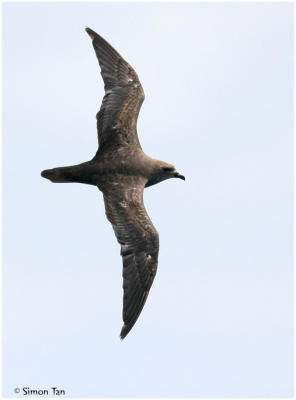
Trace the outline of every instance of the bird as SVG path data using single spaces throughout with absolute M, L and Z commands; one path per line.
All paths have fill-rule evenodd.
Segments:
M 100 66 L 105 92 L 100 109 L 96 116 L 97 121 L 98 147 L 94 157 L 89 161 L 75 165 L 49 169 L 41 171 L 41 176 L 55 183 L 75 182 L 97 186 L 103 195 L 106 217 L 111 222 L 116 238 L 120 245 L 123 267 L 122 273 L 123 281 L 123 309 L 122 314 L 123 324 L 119 338 L 124 339 L 136 322 L 142 310 L 157 272 L 159 247 L 159 235 L 152 223 L 145 208 L 143 200 L 143 193 L 144 189 L 170 178 L 178 178 L 185 180 L 184 176 L 178 173 L 173 165 L 150 157 L 145 154 L 140 144 L 137 132 L 137 121 L 139 112 L 145 96 L 142 86 L 136 72 L 114 48 L 102 37 L 90 28 L 86 27 L 86 31 L 90 37 Z

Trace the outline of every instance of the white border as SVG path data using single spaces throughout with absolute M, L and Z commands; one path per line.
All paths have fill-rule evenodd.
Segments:
M 294 336 L 295 338 L 296 326 L 296 320 L 295 316 L 296 304 L 295 287 L 296 289 L 296 273 L 295 269 L 296 249 L 296 233 L 295 229 L 296 223 L 295 202 L 296 194 L 295 184 L 296 170 L 296 162 L 295 158 L 296 150 L 295 120 L 296 110 L 296 103 L 295 98 L 296 90 L 295 67 L 296 41 L 295 29 L 296 15 L 296 0 L 210 0 L 131 0 L 59 0 L 5 0 L 7 1 L 0 0 L 1 2 L 0 10 L 1 24 L 1 29 L 2 27 L 2 4 L 7 3 L 65 3 L 123 3 L 294 3 L 294 16 L 293 20 L 294 26 L 294 53 L 293 57 L 294 75 L 293 79 L 294 85 L 293 102 L 294 100 L 294 139 L 293 146 L 294 152 L 293 156 L 294 178 L 293 205 L 294 203 L 293 216 L 293 237 L 294 247 L 293 252 L 294 274 L 294 297 L 293 295 L 294 303 Z M 295 340 L 294 343 L 294 396 L 287 398 L 267 398 L 276 400 L 287 399 L 296 399 L 296 385 L 295 381 L 296 373 L 296 366 L 295 362 L 296 358 L 296 351 Z M 0 244 L 1 264 L 2 266 L 2 196 L 0 196 L 0 204 L 1 208 L 0 213 L 1 230 L 0 235 L 1 240 Z M 0 381 L 0 399 L 6 400 L 15 399 L 23 399 L 27 397 L 12 397 L 6 398 L 2 397 L 2 375 Z M 82 398 L 57 396 L 58 399 L 69 400 L 73 399 L 78 400 L 87 400 L 91 398 Z M 2 354 L 2 330 L 0 328 L 0 346 L 1 368 L 3 363 Z M 1 89 L 0 104 L 0 111 L 1 131 L 2 133 L 2 91 Z M 0 156 L 1 168 L 2 166 L 2 136 L 1 134 L 0 145 Z M 2 295 L 0 298 L 0 303 L 1 307 L 0 314 L 1 318 L 0 323 L 0 327 L 2 328 Z M 1 51 L 0 59 L 0 74 L 2 79 L 2 51 Z M 118 400 L 124 398 L 98 398 L 101 400 Z M 211 400 L 229 400 L 226 398 L 211 398 Z M 2 272 L 0 275 L 1 292 L 2 294 Z M 0 30 L 1 48 L 2 49 L 2 29 Z M 2 195 L 2 173 L 0 179 L 1 188 L 0 191 Z M 250 400 L 261 400 L 265 398 L 250 398 Z M 209 398 L 196 398 L 199 400 L 209 400 Z M 160 400 L 164 398 L 153 398 L 153 400 Z M 29 398 L 43 398 L 41 397 L 35 397 L 29 396 Z M 151 398 L 141 398 L 141 400 L 147 400 Z M 249 398 L 237 398 L 248 400 Z M 236 400 L 236 398 L 231 398 L 230 400 Z M 190 398 L 185 398 L 183 399 L 188 400 Z M 2 367 L 0 371 L 4 371 Z M 133 398 L 133 400 L 137 400 L 137 398 Z M 170 400 L 168 397 L 164 399 Z M 182 398 L 176 398 L 182 400 Z

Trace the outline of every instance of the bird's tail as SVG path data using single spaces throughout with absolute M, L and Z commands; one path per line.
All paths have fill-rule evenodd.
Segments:
M 71 171 L 71 167 L 58 167 L 60 168 L 56 168 L 45 170 L 41 172 L 41 176 L 45 178 L 50 180 L 51 182 L 60 183 L 73 182 L 73 177 Z
M 96 179 L 98 172 L 95 165 L 91 161 L 76 165 L 64 167 L 61 167 L 45 170 L 41 172 L 41 176 L 53 182 L 57 183 L 74 182 L 95 185 L 97 184 Z

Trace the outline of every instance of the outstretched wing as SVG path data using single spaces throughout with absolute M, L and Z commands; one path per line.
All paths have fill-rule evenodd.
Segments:
M 144 305 L 155 276 L 157 268 L 159 245 L 158 234 L 151 221 L 145 209 L 143 202 L 143 192 L 146 181 L 142 178 L 134 177 L 125 177 L 121 175 L 118 181 L 115 176 L 113 181 L 100 188 L 103 192 L 106 212 L 107 217 L 112 224 L 117 239 L 121 246 L 121 253 L 123 260 L 123 287 L 124 291 L 123 302 L 123 318 L 124 324 L 120 335 L 122 339 L 129 333 L 139 316 Z
M 99 145 L 101 148 L 107 144 L 113 146 L 125 146 L 131 144 L 135 144 L 140 146 L 136 130 L 136 124 L 140 108 L 144 99 L 144 92 L 136 73 L 130 65 L 121 57 L 117 51 L 95 32 L 88 28 L 85 29 L 92 39 L 93 44 L 101 69 L 101 74 L 103 78 L 105 86 L 105 95 L 100 110 L 97 115 L 97 122 Z

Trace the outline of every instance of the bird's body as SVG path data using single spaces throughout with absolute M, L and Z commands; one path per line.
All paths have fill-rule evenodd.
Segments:
M 92 39 L 101 69 L 101 73 L 105 84 L 105 94 L 100 111 L 97 115 L 97 122 L 99 147 L 94 157 L 89 161 L 81 164 L 42 171 L 41 175 L 53 182 L 75 182 L 93 185 L 97 186 L 103 194 L 105 205 L 106 214 L 113 227 L 117 239 L 121 246 L 121 254 L 123 258 L 123 287 L 124 291 L 123 308 L 123 315 L 124 325 L 121 332 L 121 339 L 126 336 L 135 323 L 144 305 L 156 273 L 159 247 L 158 234 L 151 221 L 145 209 L 143 201 L 143 189 L 172 177 L 185 178 L 176 172 L 175 168 L 170 164 L 148 157 L 141 148 L 137 134 L 136 126 L 138 114 L 144 98 L 144 93 L 136 73 L 122 57 L 102 38 L 90 29 L 85 29 Z
M 105 183 L 110 181 L 110 177 L 117 176 L 118 180 L 122 176 L 141 177 L 147 180 L 145 188 L 161 181 L 162 176 L 158 176 L 160 171 L 155 166 L 155 162 L 159 165 L 167 166 L 169 168 L 173 167 L 148 157 L 142 150 L 135 148 L 121 148 L 111 152 L 103 152 L 98 156 L 96 155 L 92 160 L 77 165 L 66 167 L 61 167 L 43 171 L 41 175 L 57 183 L 68 182 L 76 182 L 94 185 L 99 187 Z

